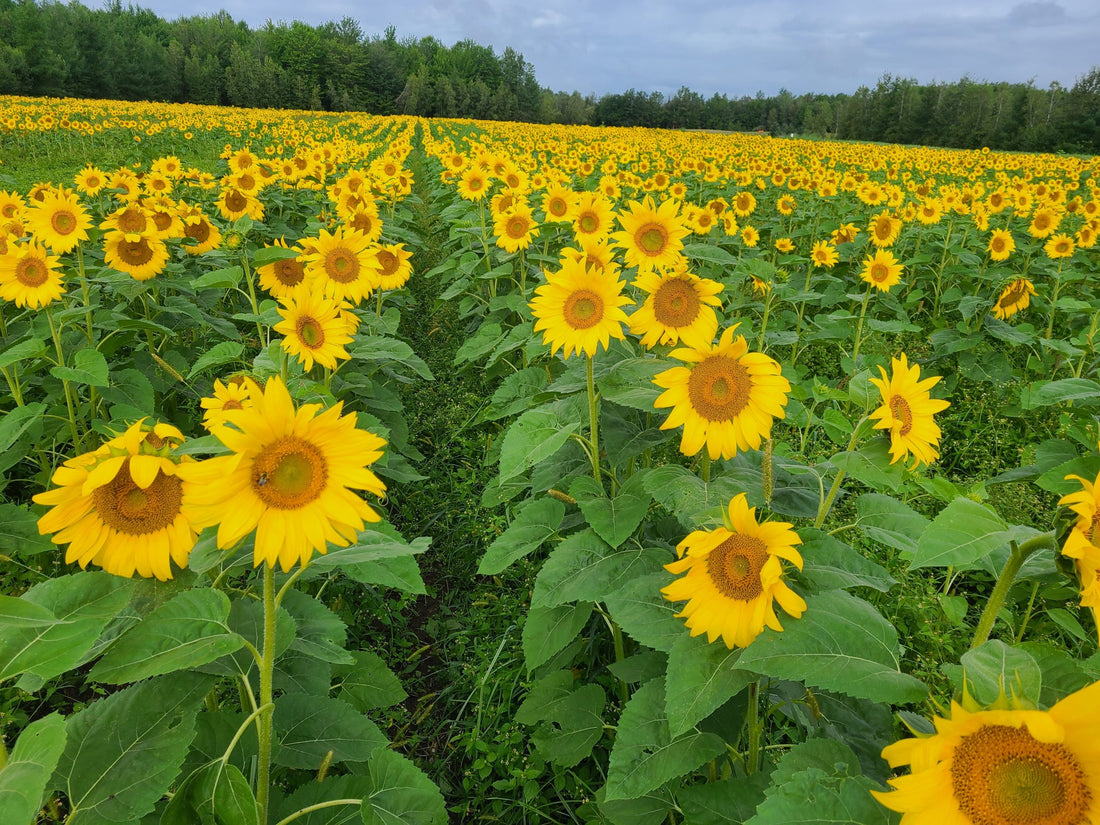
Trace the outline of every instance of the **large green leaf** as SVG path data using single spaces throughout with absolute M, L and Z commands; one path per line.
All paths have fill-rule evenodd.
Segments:
M 889 452 L 890 441 L 885 438 L 873 438 L 858 450 L 838 453 L 831 460 L 833 466 L 855 479 L 874 489 L 887 489 L 895 491 L 900 489 L 904 481 L 904 462 L 891 463 L 891 456 Z
M 347 702 L 360 712 L 389 707 L 404 700 L 407 695 L 398 678 L 380 657 L 371 651 L 360 650 L 351 652 L 355 662 L 346 672 L 340 672 L 340 691 L 339 698 Z
M 279 822 L 305 809 L 342 800 L 344 804 L 321 807 L 299 816 L 293 820 L 293 825 L 360 825 L 363 821 L 362 800 L 369 796 L 374 787 L 369 776 L 352 775 L 334 776 L 330 775 L 321 782 L 310 781 L 303 784 L 285 798 L 274 798 L 269 821 Z
M 766 771 L 760 770 L 751 775 L 734 777 L 724 780 L 693 785 L 680 788 L 676 793 L 677 802 L 684 814 L 686 825 L 739 825 L 752 816 L 760 802 L 764 799 L 770 778 Z
M 362 817 L 364 825 L 446 825 L 448 819 L 444 799 L 437 786 L 407 758 L 388 749 L 378 749 L 368 763 L 368 775 L 372 785 L 362 804 Z
M 666 571 L 632 578 L 606 598 L 606 605 L 614 620 L 636 641 L 660 651 L 668 653 L 681 637 L 689 633 L 682 619 L 676 618 L 678 607 L 663 598 L 660 589 L 670 584 L 674 577 Z
M 530 502 L 519 512 L 507 529 L 490 544 L 480 562 L 477 572 L 482 575 L 497 575 L 513 563 L 538 549 L 549 538 L 555 534 L 565 515 L 565 504 L 548 496 Z
M 826 533 L 812 528 L 799 531 L 804 543 L 797 548 L 805 561 L 801 577 L 811 583 L 815 589 L 820 591 L 862 586 L 871 588 L 885 593 L 897 582 L 882 566 L 866 558 L 846 544 Z
M 570 487 L 570 494 L 576 500 L 588 523 L 604 541 L 613 547 L 619 547 L 634 533 L 645 517 L 652 498 L 645 488 L 645 473 L 637 472 L 629 477 L 613 498 L 607 498 L 602 486 L 592 478 L 587 476 L 576 479 Z
M 860 496 L 856 501 L 859 528 L 870 539 L 909 554 L 915 553 L 917 548 L 917 539 L 925 530 L 931 522 L 905 504 L 889 496 L 873 493 Z
M 923 700 L 928 693 L 924 684 L 899 670 L 900 654 L 896 630 L 870 604 L 843 591 L 831 591 L 806 597 L 807 608 L 801 619 L 783 618 L 783 632 L 767 629 L 743 652 L 739 663 L 741 667 L 767 676 L 802 681 L 806 684 L 876 701 L 898 704 Z
M 670 464 L 649 471 L 645 476 L 644 487 L 657 501 L 677 518 L 686 529 L 693 529 L 700 526 L 705 518 L 721 524 L 721 513 L 733 497 L 745 488 L 739 478 L 726 476 L 711 479 L 710 483 L 704 482 L 688 469 L 678 464 Z
M 0 821 L 8 825 L 34 825 L 41 807 L 47 783 L 55 768 L 65 747 L 65 720 L 57 713 L 53 713 L 26 726 L 20 735 L 10 755 L 6 766 L 0 768 Z
M 420 554 L 428 550 L 431 543 L 431 537 L 418 537 L 409 542 L 398 536 L 390 535 L 385 532 L 368 528 L 360 533 L 355 544 L 345 548 L 334 548 L 322 555 L 314 556 L 310 561 L 310 567 L 318 571 L 339 568 L 344 569 L 359 564 L 387 559 Z
M 435 380 L 427 365 L 406 342 L 382 335 L 357 335 L 354 344 L 349 351 L 353 359 L 379 362 L 389 369 L 395 364 L 401 364 L 407 367 L 418 376 L 427 381 Z
M 580 426 L 580 421 L 563 422 L 554 412 L 539 408 L 524 413 L 508 428 L 501 446 L 500 461 L 500 477 L 502 481 L 514 478 L 536 464 L 557 452 Z
M 84 384 L 96 387 L 107 387 L 109 383 L 109 368 L 108 363 L 104 355 L 94 348 L 85 348 L 76 352 L 71 361 L 69 366 L 56 366 L 51 368 L 50 373 L 55 377 L 73 383 Z
M 196 359 L 187 376 L 188 380 L 213 367 L 217 367 L 237 361 L 240 357 L 244 348 L 241 343 L 230 341 L 222 341 L 206 351 Z
M 1010 541 L 1025 537 L 1016 529 L 1008 526 L 995 511 L 968 498 L 962 497 L 955 499 L 942 510 L 920 536 L 911 566 L 915 568 L 924 567 L 969 566 L 979 561 L 991 552 L 1008 545 Z
M 666 706 L 669 729 L 672 736 L 677 736 L 688 731 L 749 684 L 757 680 L 757 674 L 737 667 L 741 649 L 729 649 L 723 642 L 708 643 L 702 638 L 684 633 L 670 651 L 665 682 Z
M 543 723 L 531 736 L 533 742 L 546 759 L 563 767 L 572 767 L 588 756 L 605 731 L 601 715 L 606 699 L 603 689 L 596 685 L 576 686 L 572 670 L 554 672 L 533 684 L 528 695 L 516 712 L 516 720 L 526 725 L 537 725 Z
M 1022 408 L 1026 410 L 1072 401 L 1076 404 L 1090 406 L 1100 403 L 1100 384 L 1092 380 L 1081 378 L 1067 378 L 1057 380 L 1031 383 L 1021 389 L 1020 400 Z
M 51 579 L 30 589 L 20 598 L 51 613 L 57 621 L 46 625 L 14 627 L 5 626 L 0 618 L 0 681 L 27 672 L 43 679 L 49 679 L 81 664 L 101 634 L 107 622 L 125 608 L 130 599 L 133 586 L 132 581 L 103 572 L 80 572 Z M 40 617 L 46 614 L 36 611 Z
M 175 780 L 195 732 L 195 715 L 212 683 L 208 677 L 184 672 L 147 680 L 101 699 L 69 718 L 66 726 L 67 742 L 53 781 L 68 796 L 71 817 L 90 825 L 115 825 L 122 822 L 135 822 L 150 811 Z
M 388 744 L 386 738 L 375 724 L 345 701 L 332 698 L 291 692 L 275 699 L 274 724 L 277 743 L 272 756 L 274 763 L 288 767 L 317 770 L 327 758 L 335 762 L 365 762 L 375 750 Z
M 989 640 L 980 646 L 964 653 L 960 660 L 968 694 L 972 696 L 983 706 L 991 706 L 1001 697 L 1019 698 L 1037 705 L 1042 689 L 1042 672 L 1034 658 L 1026 650 L 1009 646 L 998 640 Z
M 40 423 L 47 408 L 46 404 L 39 402 L 35 402 L 24 406 L 17 407 L 0 417 L 0 453 L 5 453 L 16 444 L 20 437 L 34 425 Z
M 614 403 L 646 412 L 653 412 L 655 402 L 662 390 L 652 383 L 653 376 L 667 368 L 667 364 L 656 358 L 627 358 L 615 363 L 612 368 L 598 379 L 597 384 L 601 396 Z
M 235 651 L 245 643 L 243 637 L 231 631 L 227 623 L 231 607 L 229 599 L 222 591 L 209 588 L 201 588 L 181 593 L 159 607 L 119 638 L 93 668 L 89 676 L 92 680 L 117 684 L 130 682 L 179 670 L 196 668 Z
M 522 643 L 525 661 L 528 671 L 532 671 L 546 662 L 570 643 L 586 625 L 594 607 L 592 602 L 579 602 L 575 604 L 565 604 L 547 608 L 532 607 L 528 612 L 522 631 Z
M 301 591 L 290 589 L 284 596 L 282 605 L 296 622 L 296 634 L 288 650 L 328 663 L 340 665 L 355 663 L 352 654 L 345 649 L 347 628 L 343 620 L 321 602 Z
M 628 580 L 660 570 L 663 563 L 670 560 L 668 551 L 635 545 L 614 550 L 589 528 L 569 536 L 556 547 L 544 563 L 536 579 L 531 603 L 533 607 L 549 607 L 578 600 L 601 601 Z
M 629 700 L 620 717 L 608 767 L 605 799 L 610 800 L 640 797 L 674 778 L 687 774 L 726 751 L 725 740 L 714 734 L 694 731 L 677 737 L 671 735 L 666 714 L 664 680 L 656 678 L 639 688 Z
M 215 760 L 192 773 L 176 790 L 171 801 L 161 816 L 159 825 L 192 825 L 197 822 L 212 825 L 259 825 L 257 804 L 250 785 L 238 767 L 231 763 L 223 765 L 220 760 Z

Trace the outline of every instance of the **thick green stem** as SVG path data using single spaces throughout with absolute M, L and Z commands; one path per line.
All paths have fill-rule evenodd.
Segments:
M 272 743 L 273 699 L 273 678 L 275 651 L 276 609 L 273 567 L 265 563 L 263 584 L 264 628 L 262 662 L 260 668 L 259 702 L 261 710 L 257 717 L 259 750 L 256 795 L 259 825 L 267 825 Z
M 1062 266 L 1060 262 L 1055 278 L 1054 286 L 1050 303 L 1050 309 L 1047 326 L 1044 337 L 1047 340 L 1051 339 L 1052 335 L 1057 300 L 1061 285 L 1061 272 Z
M 765 337 L 770 313 L 773 297 L 772 289 L 770 287 L 766 289 L 764 297 L 764 309 L 761 322 L 761 328 L 756 351 L 764 353 Z
M 759 710 L 759 680 L 749 684 L 748 706 L 746 721 L 748 732 L 748 751 L 745 763 L 745 772 L 750 775 L 756 772 L 759 768 L 760 746 L 762 735 L 762 723 Z
M 1003 606 L 1009 591 L 1025 561 L 1037 550 L 1053 546 L 1054 535 L 1052 531 L 1032 538 L 1019 545 L 1013 541 L 1010 555 L 987 602 L 975 631 L 971 644 L 970 649 L 977 648 L 988 640 L 997 616 Z
M 597 483 L 602 486 L 602 478 L 600 466 L 600 453 L 598 435 L 598 400 L 595 389 L 594 380 L 594 358 L 590 355 L 587 360 L 587 386 L 590 420 L 590 431 L 591 459 L 594 477 Z
M 821 502 L 813 527 L 820 529 L 838 493 L 842 481 L 846 474 L 844 470 L 839 470 L 827 495 Z M 864 423 L 869 419 L 865 416 L 856 423 L 846 451 L 850 452 L 854 449 Z
M 863 300 L 854 340 L 852 357 L 853 363 L 853 370 L 858 369 L 857 359 L 862 341 L 862 332 L 867 308 L 873 285 L 869 283 Z
M 257 316 L 256 324 L 260 348 L 265 348 L 269 342 L 265 333 L 264 327 L 258 317 L 260 314 L 253 279 L 252 272 L 247 259 L 247 256 L 242 254 L 241 260 L 253 315 Z
M 61 379 L 67 406 L 70 428 L 73 441 L 74 450 L 80 453 L 81 441 L 76 421 L 76 414 L 74 396 L 70 382 L 66 379 Z M 59 328 L 55 325 L 50 307 L 46 305 L 45 312 L 55 346 L 58 366 L 64 367 L 64 353 L 60 337 Z
M 87 338 L 90 345 L 95 346 L 93 326 L 93 314 L 90 297 L 90 290 L 87 279 L 84 261 L 82 245 L 77 245 L 77 255 L 78 273 L 81 284 L 84 303 L 86 311 L 85 317 L 86 321 Z

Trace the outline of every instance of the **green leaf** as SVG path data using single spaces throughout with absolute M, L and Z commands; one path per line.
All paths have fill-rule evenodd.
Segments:
M 1001 640 L 989 640 L 977 648 L 969 650 L 963 654 L 960 660 L 969 693 L 983 706 L 993 705 L 1001 696 L 1016 697 L 1038 704 L 1042 687 L 1042 673 L 1034 658 L 1024 650 L 1006 645 Z
M 415 353 L 410 345 L 403 341 L 383 335 L 358 335 L 349 351 L 353 359 L 371 362 L 378 362 L 391 370 L 394 364 L 401 364 L 426 381 L 435 380 L 426 363 Z
M 0 356 L 0 368 L 7 368 L 22 360 L 41 357 L 46 354 L 46 341 L 35 338 L 30 338 L 4 349 Z
M 884 593 L 897 583 L 884 567 L 866 558 L 846 544 L 826 533 L 812 528 L 799 531 L 804 543 L 797 548 L 804 560 L 804 567 L 801 576 L 812 583 L 817 591 L 821 591 L 861 586 L 869 587 Z
M 561 448 L 573 433 L 581 427 L 577 420 L 564 425 L 553 412 L 541 409 L 534 409 L 524 413 L 509 427 L 502 442 L 500 458 L 500 477 L 502 481 L 516 477 L 539 462 L 551 456 Z
M 18 407 L 0 417 L 0 454 L 12 448 L 23 434 L 36 424 L 40 423 L 47 408 L 45 403 L 35 402 L 24 406 Z
M 253 264 L 254 268 L 258 268 L 272 264 L 279 261 L 297 258 L 300 254 L 298 250 L 276 246 L 265 246 L 264 248 L 257 250 L 253 257 Z
M 212 271 L 190 281 L 191 288 L 195 290 L 208 289 L 230 289 L 236 287 L 240 282 L 244 274 L 242 267 L 238 266 L 233 266 Z
M 739 259 L 722 248 L 711 244 L 701 243 L 693 243 L 684 245 L 683 252 L 684 256 L 692 260 L 704 261 L 709 263 L 713 263 L 726 268 L 737 268 Z
M 483 419 L 489 421 L 496 420 L 522 412 L 532 406 L 535 402 L 535 397 L 546 389 L 549 379 L 546 369 L 541 367 L 528 367 L 506 377 L 494 393 L 488 407 L 482 415 Z
M 215 345 L 197 358 L 187 375 L 188 381 L 208 369 L 237 361 L 243 352 L 243 344 L 231 341 L 224 341 Z
M 446 825 L 448 820 L 444 798 L 436 785 L 408 759 L 388 749 L 380 749 L 372 756 L 368 765 L 368 774 L 372 784 L 370 794 L 363 800 L 362 815 L 364 825 Z
M 783 617 L 783 632 L 766 629 L 742 654 L 739 666 L 767 676 L 803 681 L 807 684 L 874 701 L 901 704 L 923 700 L 928 692 L 924 684 L 899 670 L 900 659 L 897 632 L 870 604 L 843 591 L 831 591 L 806 597 L 807 609 L 799 620 Z
M 65 719 L 55 712 L 32 723 L 23 730 L 10 755 L 6 765 L 0 768 L 0 821 L 8 825 L 34 825 L 43 802 L 46 786 L 60 758 L 65 746 Z
M 94 348 L 85 348 L 76 352 L 70 366 L 55 366 L 50 369 L 50 374 L 59 379 L 74 383 L 83 384 L 98 387 L 107 387 L 109 383 L 109 369 L 107 361 L 104 355 Z
M 529 672 L 543 664 L 568 645 L 587 624 L 594 606 L 592 602 L 579 602 L 575 604 L 565 604 L 547 608 L 530 607 L 523 626 L 522 635 L 522 643 L 526 665 Z
M 485 322 L 480 326 L 475 334 L 467 339 L 458 347 L 454 359 L 454 365 L 460 365 L 477 361 L 490 353 L 504 337 L 504 332 L 500 324 L 495 322 Z
M 547 760 L 563 767 L 573 767 L 589 755 L 597 742 L 602 738 L 604 727 L 601 715 L 606 701 L 604 690 L 597 685 L 576 686 L 572 671 L 566 670 L 553 673 L 534 683 L 525 699 L 516 712 L 516 720 L 530 727 L 544 722 L 531 736 L 532 741 Z
M 831 460 L 833 466 L 855 479 L 876 490 L 883 489 L 898 491 L 904 483 L 904 462 L 890 463 L 889 439 L 875 438 L 868 442 L 857 451 L 837 453 Z
M 666 571 L 632 578 L 606 598 L 607 607 L 615 621 L 635 640 L 654 649 L 668 653 L 682 636 L 689 633 L 682 619 L 676 618 L 678 608 L 671 602 L 664 599 L 660 590 L 672 582 L 674 577 Z
M 155 395 L 153 386 L 148 377 L 138 370 L 132 368 L 114 372 L 111 378 L 111 386 L 103 388 L 101 395 L 105 401 L 119 408 L 135 411 L 152 416 L 155 412 Z M 112 411 L 112 415 L 118 418 L 117 411 Z
M 667 716 L 670 734 L 675 737 L 690 730 L 733 696 L 758 678 L 756 674 L 737 667 L 741 649 L 730 649 L 723 643 L 707 643 L 704 639 L 684 633 L 676 643 L 669 654 L 665 684 Z
M 586 476 L 576 479 L 570 487 L 570 495 L 576 500 L 588 523 L 597 534 L 612 547 L 618 548 L 633 534 L 645 517 L 651 501 L 651 496 L 645 489 L 645 473 L 639 471 L 629 477 L 613 498 L 608 498 L 604 493 L 603 487 L 592 478 Z
M 230 611 L 230 600 L 222 591 L 209 588 L 201 588 L 181 593 L 159 607 L 119 638 L 93 668 L 89 676 L 92 680 L 116 684 L 131 682 L 184 669 L 196 668 L 235 651 L 244 644 L 244 638 L 231 631 L 227 624 Z
M 109 621 L 127 606 L 133 589 L 132 581 L 103 572 L 83 572 L 74 575 L 57 577 L 31 588 L 21 598 L 52 613 L 57 622 L 35 627 L 10 628 L 0 624 L 0 681 L 28 672 L 44 680 L 56 676 L 81 664 Z
M 203 822 L 211 822 L 217 825 L 259 825 L 259 816 L 256 801 L 250 785 L 236 765 L 216 762 L 201 772 L 191 787 L 191 797 Z
M 53 781 L 66 793 L 70 804 L 70 818 L 78 818 L 87 825 L 115 825 L 121 822 L 135 822 L 151 811 L 176 778 L 195 732 L 195 715 L 211 685 L 209 677 L 184 672 L 145 681 L 101 699 L 69 718 L 66 725 L 67 742 Z
M 873 493 L 860 496 L 856 501 L 856 509 L 859 517 L 858 524 L 860 529 L 869 539 L 894 548 L 906 554 L 913 555 L 917 549 L 917 538 L 923 534 L 931 523 L 927 518 L 921 515 L 905 504 L 889 496 Z
M 657 501 L 677 518 L 686 529 L 693 529 L 699 526 L 705 515 L 714 515 L 720 521 L 722 508 L 727 507 L 731 499 L 737 494 L 744 491 L 744 486 L 738 478 L 725 476 L 712 479 L 711 483 L 705 483 L 687 468 L 673 463 L 651 470 L 645 474 L 644 487 Z
M 416 595 L 425 595 L 427 591 L 416 561 L 414 557 L 404 556 L 343 566 L 342 571 L 346 576 L 364 584 L 375 584 L 400 590 Z
M 674 778 L 690 772 L 726 751 L 725 741 L 716 734 L 693 732 L 676 737 L 671 735 L 665 709 L 665 695 L 664 680 L 656 679 L 640 687 L 629 700 L 620 717 L 614 745 L 609 759 L 605 799 L 610 800 L 640 797 Z
M 504 532 L 493 541 L 487 549 L 479 564 L 477 572 L 482 575 L 496 575 L 518 560 L 537 550 L 548 539 L 555 534 L 565 515 L 565 505 L 561 502 L 548 496 L 533 501 L 523 508 Z
M 369 796 L 374 787 L 369 777 L 357 775 L 329 776 L 322 782 L 308 781 L 283 799 L 274 798 L 269 822 L 280 822 L 306 808 L 328 802 L 343 800 L 355 800 L 354 804 L 335 805 L 318 809 L 294 819 L 292 825 L 360 825 L 363 821 L 362 800 Z M 193 825 L 193 823 L 180 823 L 180 825 Z
M 646 412 L 655 412 L 654 403 L 662 391 L 651 381 L 657 374 L 667 368 L 667 364 L 656 358 L 628 358 L 615 363 L 611 369 L 602 375 L 596 382 L 601 396 L 607 400 L 617 404 Z
M 676 798 L 688 825 L 737 825 L 752 817 L 758 806 L 765 797 L 765 789 L 769 786 L 770 774 L 761 770 L 749 776 L 739 776 L 721 781 L 683 787 L 677 791 Z
M 911 565 L 912 568 L 926 567 L 969 566 L 981 560 L 991 552 L 1007 545 L 1010 541 L 1019 537 L 1016 530 L 1007 526 L 1001 517 L 993 510 L 968 498 L 961 497 L 955 499 L 942 510 L 920 536 Z
M 362 563 L 419 554 L 428 550 L 431 543 L 431 537 L 419 537 L 410 542 L 405 541 L 402 537 L 368 527 L 359 534 L 356 544 L 343 548 L 334 548 L 322 555 L 313 557 L 310 561 L 310 567 L 316 570 L 346 569 Z
M 636 545 L 615 551 L 589 528 L 566 537 L 551 553 L 543 565 L 536 579 L 531 603 L 532 607 L 549 607 L 577 600 L 600 601 L 630 579 L 660 570 L 663 563 L 670 560 L 668 552 L 662 549 L 646 548 Z
M 25 508 L 12 504 L 0 504 L 0 554 L 18 558 L 39 554 L 56 548 L 49 537 L 41 535 L 38 530 L 36 517 Z
M 376 749 L 387 745 L 386 738 L 374 723 L 346 702 L 334 698 L 297 693 L 289 693 L 275 699 L 274 724 L 277 742 L 272 758 L 275 763 L 286 767 L 317 770 L 331 750 L 333 762 L 365 762 Z
M 341 665 L 354 663 L 353 655 L 344 648 L 347 629 L 342 619 L 320 602 L 302 591 L 291 589 L 284 595 L 282 605 L 295 621 L 297 630 L 289 649 L 324 662 Z
M 342 676 L 340 683 L 341 688 L 338 698 L 348 703 L 360 712 L 390 707 L 404 700 L 408 696 L 396 675 L 376 653 L 360 650 L 351 652 L 355 662 Z
M 1087 406 L 1093 406 L 1100 403 L 1100 384 L 1092 380 L 1080 378 L 1068 378 L 1051 381 L 1031 383 L 1021 388 L 1020 399 L 1021 407 L 1026 410 L 1072 401 L 1076 404 Z

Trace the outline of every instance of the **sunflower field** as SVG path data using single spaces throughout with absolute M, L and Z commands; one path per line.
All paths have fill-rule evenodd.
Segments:
M 73 100 L 3 98 L 0 138 L 0 824 L 437 825 L 444 823 L 1083 825 L 1100 823 L 1100 340 L 1100 158 L 778 139 L 764 135 L 576 127 Z

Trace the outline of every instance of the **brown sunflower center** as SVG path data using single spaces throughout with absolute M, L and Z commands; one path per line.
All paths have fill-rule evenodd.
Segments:
M 49 270 L 44 261 L 38 258 L 29 256 L 21 259 L 15 267 L 15 277 L 20 283 L 29 288 L 35 288 L 40 287 L 48 281 L 49 275 Z
M 688 394 L 692 407 L 700 416 L 709 421 L 731 421 L 748 405 L 753 385 L 752 377 L 738 359 L 722 355 L 713 355 L 702 360 L 692 368 L 688 382 Z
M 166 212 L 159 211 L 155 211 L 152 215 L 153 222 L 158 231 L 163 232 L 169 229 L 172 224 L 172 216 Z
M 241 212 L 245 210 L 247 206 L 247 198 L 237 190 L 231 190 L 226 195 L 224 201 L 226 208 L 232 212 Z
M 9 202 L 0 207 L 0 216 L 6 219 L 11 219 L 15 217 L 19 205 L 13 202 Z
M 886 218 L 882 218 L 876 221 L 874 228 L 874 233 L 877 239 L 882 240 L 887 240 L 892 236 L 893 230 L 892 220 Z
M 559 197 L 554 197 L 549 200 L 547 207 L 548 212 L 555 217 L 562 217 L 566 214 L 568 207 L 564 199 Z
M 127 459 L 111 482 L 96 489 L 93 494 L 93 502 L 97 513 L 104 524 L 120 533 L 128 535 L 148 535 L 169 527 L 180 513 L 182 498 L 182 482 L 175 476 L 159 471 L 153 482 L 145 489 L 138 487 L 131 478 L 129 466 L 131 460 Z
M 889 400 L 889 408 L 896 422 L 901 422 L 901 427 L 898 433 L 903 437 L 908 435 L 912 429 L 913 425 L 913 415 L 912 410 L 907 400 L 899 395 L 893 395 Z
M 709 553 L 706 561 L 707 572 L 718 591 L 728 598 L 747 602 L 759 596 L 763 591 L 761 571 L 769 556 L 766 545 L 761 539 L 740 534 L 735 534 Z
M 127 233 L 141 233 L 145 231 L 147 222 L 144 214 L 139 210 L 135 208 L 130 208 L 123 211 L 120 215 L 118 221 L 118 227 L 120 231 Z
M 292 287 L 300 284 L 304 278 L 304 269 L 302 264 L 296 259 L 284 259 L 276 263 L 274 270 L 275 278 L 284 286 Z
M 335 248 L 328 252 L 324 261 L 324 271 L 333 280 L 339 283 L 352 283 L 358 276 L 360 267 L 358 259 L 350 250 L 342 248 Z
M 963 738 L 955 748 L 950 770 L 954 795 L 962 813 L 977 825 L 1084 825 L 1089 819 L 1091 793 L 1086 776 L 1076 756 L 1062 744 L 1039 742 L 1022 726 L 988 725 Z
M 350 226 L 365 235 L 369 235 L 374 225 L 374 220 L 370 215 L 364 212 L 356 212 L 350 222 Z
M 660 255 L 668 245 L 668 233 L 662 225 L 655 223 L 649 223 L 644 225 L 635 232 L 634 238 L 637 245 L 644 254 L 653 257 Z
M 188 225 L 185 229 L 185 235 L 197 241 L 200 245 L 204 243 L 209 239 L 211 232 L 211 228 L 209 224 L 206 220 L 199 220 L 198 222 Z
M 874 263 L 871 268 L 870 275 L 873 281 L 877 283 L 881 283 L 888 279 L 890 273 L 888 268 L 885 264 L 879 263 Z
M 1006 240 L 1001 236 L 997 236 L 992 239 L 991 246 L 991 250 L 995 253 L 1000 253 L 1004 251 L 1006 247 Z
M 527 235 L 529 226 L 527 221 L 523 216 L 513 216 L 507 221 L 506 228 L 506 232 L 510 238 L 518 240 L 523 238 Z
M 78 223 L 76 217 L 71 211 L 60 210 L 54 212 L 51 217 L 51 227 L 60 235 L 67 235 L 72 233 L 76 228 Z
M 251 482 L 253 490 L 266 505 L 278 509 L 298 509 L 316 500 L 326 488 L 328 473 L 327 461 L 319 448 L 312 443 L 296 436 L 285 436 L 266 446 L 254 460 L 251 472 Z
M 658 322 L 667 326 L 677 328 L 689 326 L 698 317 L 701 307 L 699 297 L 689 280 L 676 278 L 664 282 L 654 294 L 653 305 L 654 317 Z
M 147 264 L 153 257 L 153 251 L 148 242 L 144 237 L 137 241 L 121 241 L 118 246 L 118 255 L 120 260 L 125 263 L 132 266 L 141 266 Z
M 1009 287 L 998 302 L 998 306 L 1003 309 L 1013 306 L 1027 293 L 1026 285 L 1019 283 L 1015 283 Z
M 257 184 L 255 178 L 250 174 L 245 173 L 239 176 L 236 182 L 239 189 L 247 191 L 250 191 L 255 188 Z
M 228 410 L 236 410 L 243 409 L 243 405 L 237 400 L 233 399 L 229 399 L 223 403 L 221 408 L 223 411 Z
M 601 297 L 591 290 L 581 289 L 573 292 L 566 300 L 563 307 L 563 317 L 566 323 L 575 330 L 581 330 L 593 327 L 602 320 L 604 313 L 604 303 Z
M 297 321 L 296 328 L 296 334 L 303 344 L 311 349 L 317 349 L 323 346 L 325 341 L 325 336 L 323 326 L 315 318 L 304 316 Z
M 484 186 L 484 181 L 480 177 L 472 176 L 467 183 L 469 190 L 475 192 L 480 190 Z
M 577 226 L 582 233 L 588 234 L 595 233 L 599 227 L 599 219 L 593 212 L 586 212 L 579 215 L 577 219 Z

